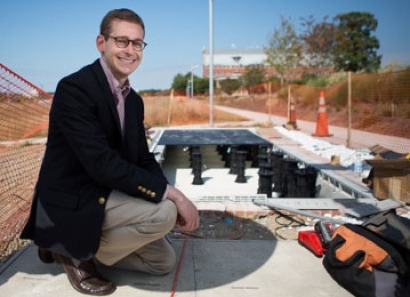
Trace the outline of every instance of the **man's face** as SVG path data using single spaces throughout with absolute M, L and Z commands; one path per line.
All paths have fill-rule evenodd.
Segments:
M 110 36 L 106 41 L 103 35 L 98 36 L 96 41 L 98 50 L 101 52 L 103 58 L 115 77 L 121 85 L 126 81 L 128 77 L 140 64 L 143 56 L 143 50 L 136 50 L 133 46 L 132 42 L 128 44 L 125 48 L 118 47 L 114 38 L 121 37 L 130 40 L 138 40 L 143 41 L 144 36 L 144 32 L 141 26 L 137 24 L 119 20 L 114 20 L 112 24 Z

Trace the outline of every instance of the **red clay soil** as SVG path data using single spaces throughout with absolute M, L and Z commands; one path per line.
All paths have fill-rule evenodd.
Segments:
M 352 117 L 352 128 L 370 132 L 399 137 L 410 138 L 410 119 L 406 118 L 386 116 L 378 116 L 376 112 L 371 104 L 362 104 L 354 106 Z M 221 104 L 233 107 L 267 113 L 269 111 L 265 98 L 254 97 L 253 99 L 246 98 L 241 98 L 235 99 L 229 102 L 225 101 Z M 347 108 L 337 109 L 333 107 L 327 106 L 326 110 L 329 125 L 347 127 Z M 308 106 L 300 103 L 295 106 L 297 120 L 317 121 L 318 106 Z M 271 106 L 271 114 L 281 116 L 287 116 L 287 106 L 286 102 L 280 101 L 276 101 Z

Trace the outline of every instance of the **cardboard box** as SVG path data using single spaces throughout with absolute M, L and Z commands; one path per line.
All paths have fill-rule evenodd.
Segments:
M 396 159 L 392 160 L 365 160 L 372 166 L 373 172 L 373 192 L 374 196 L 380 199 L 387 199 L 392 198 L 410 204 L 410 160 L 404 159 Z

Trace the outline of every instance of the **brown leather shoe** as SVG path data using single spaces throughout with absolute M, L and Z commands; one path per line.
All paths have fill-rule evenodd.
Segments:
M 110 281 L 106 279 L 98 272 L 92 259 L 87 261 L 82 262 L 76 267 L 71 259 L 64 256 L 53 253 L 53 256 L 56 261 L 62 265 L 73 288 L 83 294 L 96 295 L 102 296 L 103 295 L 108 295 L 114 292 L 116 288 L 114 284 Z
M 43 248 L 39 247 L 38 250 L 38 255 L 40 259 L 43 263 L 45 263 L 49 264 L 54 262 L 53 253 Z

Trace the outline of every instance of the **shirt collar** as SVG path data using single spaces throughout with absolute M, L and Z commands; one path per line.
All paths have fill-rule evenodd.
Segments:
M 100 63 L 106 76 L 111 90 L 113 94 L 116 94 L 121 93 L 124 98 L 129 94 L 130 90 L 130 84 L 128 78 L 126 81 L 123 87 L 120 87 L 118 80 L 116 79 L 107 65 L 104 59 L 101 56 L 100 61 Z

